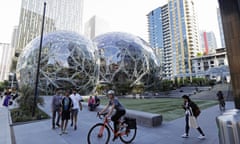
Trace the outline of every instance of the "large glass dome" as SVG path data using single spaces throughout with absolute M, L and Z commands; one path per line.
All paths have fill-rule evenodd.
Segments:
M 139 83 L 143 83 L 147 87 L 152 85 L 157 71 L 159 67 L 158 59 L 156 57 L 152 49 L 144 40 L 139 37 L 127 33 L 117 32 L 111 32 L 96 37 L 94 40 L 99 50 L 100 62 L 100 73 L 99 77 L 101 82 L 105 82 L 113 84 L 122 83 L 130 83 L 130 86 L 133 86 Z
M 40 67 L 39 82 L 39 90 L 43 92 L 52 93 L 53 89 L 61 87 L 62 88 L 77 88 L 83 94 L 89 93 L 94 89 L 96 82 L 98 78 L 98 67 L 97 60 L 95 56 L 96 48 L 92 42 L 84 37 L 76 33 L 64 31 L 58 31 L 44 35 L 43 40 L 42 46 Z M 38 59 L 39 51 L 40 38 L 38 37 L 32 41 L 26 46 L 18 60 L 17 69 L 20 81 L 20 85 L 27 84 L 34 85 L 36 76 L 36 72 Z

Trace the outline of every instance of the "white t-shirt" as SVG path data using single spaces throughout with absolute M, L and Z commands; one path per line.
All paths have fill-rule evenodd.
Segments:
M 70 97 L 72 99 L 73 105 L 73 109 L 79 109 L 79 101 L 83 100 L 81 99 L 83 98 L 79 95 L 81 94 L 75 93 L 77 94 L 71 94 Z

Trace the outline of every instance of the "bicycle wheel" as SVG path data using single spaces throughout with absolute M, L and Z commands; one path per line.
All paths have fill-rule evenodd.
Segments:
M 124 131 L 127 133 L 124 135 L 120 136 L 120 140 L 125 143 L 127 143 L 127 144 L 132 142 L 135 138 L 136 137 L 137 129 L 129 129 L 125 128 L 122 130 L 120 131 Z
M 106 126 L 105 128 L 103 123 L 99 123 L 95 125 L 89 130 L 87 138 L 88 142 L 88 144 L 107 144 L 109 143 L 110 135 L 110 131 L 108 127 Z

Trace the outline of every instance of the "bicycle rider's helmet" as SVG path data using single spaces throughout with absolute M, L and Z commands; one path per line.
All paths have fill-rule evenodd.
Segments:
M 110 94 L 114 95 L 114 91 L 113 90 L 109 90 L 107 94 L 109 95 Z

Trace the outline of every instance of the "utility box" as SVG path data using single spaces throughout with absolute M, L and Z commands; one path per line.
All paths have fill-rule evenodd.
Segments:
M 222 144 L 240 144 L 240 110 L 236 109 L 232 109 L 225 112 L 221 115 L 216 118 L 217 125 L 218 127 L 219 143 Z

